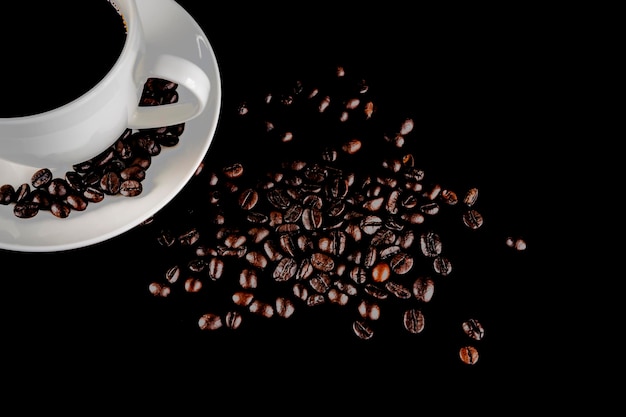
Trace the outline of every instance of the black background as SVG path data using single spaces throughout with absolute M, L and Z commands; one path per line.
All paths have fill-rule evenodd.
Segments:
M 16 394 L 62 387 L 51 404 L 66 406 L 74 395 L 92 404 L 116 404 L 123 398 L 132 398 L 142 406 L 193 403 L 209 412 L 227 397 L 230 408 L 266 406 L 280 410 L 289 398 L 298 402 L 294 411 L 368 408 L 372 404 L 411 411 L 429 403 L 443 408 L 448 402 L 429 396 L 428 392 L 466 391 L 451 396 L 450 401 L 470 408 L 488 405 L 496 388 L 513 401 L 525 398 L 527 404 L 551 393 L 541 384 L 557 380 L 557 370 L 543 364 L 559 358 L 544 331 L 558 326 L 541 308 L 546 274 L 538 267 L 538 253 L 545 244 L 537 225 L 550 183 L 545 178 L 545 144 L 554 138 L 558 127 L 553 123 L 559 79 L 555 64 L 559 60 L 560 37 L 551 31 L 548 19 L 536 10 L 436 10 L 381 4 L 372 9 L 362 6 L 339 12 L 338 5 L 287 9 L 262 3 L 236 6 L 219 12 L 203 2 L 178 0 L 204 29 L 215 51 L 221 71 L 223 95 L 222 118 L 207 157 L 207 170 L 238 159 L 260 167 L 290 156 L 237 133 L 236 105 L 299 79 L 321 80 L 341 65 L 349 75 L 366 79 L 389 126 L 409 115 L 416 120 L 414 154 L 431 179 L 460 190 L 473 186 L 480 188 L 479 209 L 485 216 L 485 226 L 476 233 L 445 231 L 456 260 L 455 269 L 429 307 L 423 334 L 408 335 L 395 320 L 382 321 L 373 340 L 359 341 L 349 328 L 354 315 L 346 309 L 310 308 L 286 321 L 248 317 L 241 329 L 201 332 L 197 325 L 198 312 L 215 307 L 186 293 L 162 299 L 149 294 L 148 283 L 161 279 L 164 267 L 176 257 L 155 242 L 155 227 L 176 224 L 176 216 L 193 203 L 194 180 L 160 216 L 154 228 L 137 228 L 101 244 L 63 253 L 37 254 L 0 252 L 4 361 L 1 373 Z M 460 328 L 462 320 L 476 316 L 486 329 L 485 338 L 477 344 L 481 359 L 471 367 L 460 362 L 457 350 L 469 341 Z M 508 235 L 524 237 L 528 250 L 517 253 L 504 245 Z M 185 400 L 173 400 L 174 390 L 189 394 Z

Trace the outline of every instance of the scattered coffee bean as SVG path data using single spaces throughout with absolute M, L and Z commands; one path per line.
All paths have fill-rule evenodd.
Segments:
M 436 285 L 453 275 L 453 259 L 436 227 L 450 214 L 463 225 L 475 231 L 483 225 L 483 218 L 479 211 L 478 187 L 464 193 L 461 205 L 457 192 L 438 183 L 428 183 L 415 155 L 402 149 L 416 132 L 413 118 L 403 118 L 398 125 L 378 134 L 380 144 L 374 145 L 371 137 L 361 137 L 363 130 L 376 131 L 376 119 L 379 109 L 365 82 L 359 78 L 356 87 L 341 67 L 335 73 L 344 83 L 340 95 L 320 94 L 321 86 L 297 82 L 285 92 L 267 94 L 262 101 L 245 100 L 234 110 L 242 125 L 248 121 L 257 128 L 258 139 L 277 152 L 302 139 L 304 127 L 295 130 L 284 117 L 298 111 L 297 123 L 305 124 L 307 115 L 317 123 L 322 117 L 341 126 L 332 142 L 302 156 L 296 155 L 276 165 L 259 168 L 231 160 L 222 166 L 202 163 L 193 180 L 199 183 L 185 209 L 194 223 L 194 239 L 175 239 L 180 212 L 173 224 L 161 224 L 159 212 L 146 226 L 154 228 L 156 242 L 175 257 L 173 265 L 196 265 L 197 277 L 180 284 L 180 266 L 167 267 L 161 280 L 151 283 L 148 290 L 156 296 L 162 296 L 162 286 L 192 294 L 222 288 L 230 281 L 230 301 L 224 312 L 211 312 L 200 317 L 200 328 L 216 330 L 222 321 L 231 329 L 238 328 L 245 314 L 253 314 L 267 319 L 296 317 L 301 307 L 315 308 L 326 303 L 344 307 L 355 316 L 351 322 L 353 335 L 362 340 L 370 340 L 387 313 L 400 312 L 396 319 L 411 337 L 422 337 Z M 480 341 L 485 333 L 482 325 L 473 319 L 462 323 L 463 332 L 475 341 Z M 462 362 L 473 364 L 478 360 L 477 349 L 466 345 L 459 352 Z M 377 164 L 370 159 L 358 159 L 373 146 L 384 147 Z M 508 238 L 507 246 L 516 247 L 516 239 Z M 197 265 L 211 264 L 200 271 Z M 359 127 L 353 133 L 347 126 Z
M 459 355 L 462 362 L 466 364 L 473 365 L 477 362 L 479 357 L 478 350 L 473 346 L 463 346 L 459 351 Z
M 470 319 L 462 323 L 462 328 L 465 334 L 471 338 L 475 340 L 481 340 L 484 336 L 484 329 L 480 322 L 475 319 Z

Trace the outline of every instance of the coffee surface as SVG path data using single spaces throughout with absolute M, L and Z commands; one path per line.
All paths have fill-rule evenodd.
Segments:
M 4 19 L 0 29 L 3 55 L 0 70 L 2 97 L 0 101 L 0 117 L 14 117 L 32 115 L 54 109 L 75 100 L 95 86 L 111 69 L 119 57 L 125 43 L 126 33 L 123 19 L 108 0 L 72 0 L 64 2 L 10 2 L 2 6 Z

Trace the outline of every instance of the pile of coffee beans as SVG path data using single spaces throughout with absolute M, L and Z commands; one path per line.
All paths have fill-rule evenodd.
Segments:
M 0 186 L 0 205 L 12 205 L 15 216 L 22 219 L 32 218 L 42 211 L 47 211 L 58 218 L 67 218 L 72 211 L 85 211 L 90 204 L 101 202 L 107 196 L 135 197 L 143 192 L 142 183 L 154 157 L 158 156 L 163 148 L 177 145 L 184 130 L 184 124 L 158 128 L 133 130 L 127 128 L 112 145 L 98 155 L 86 161 L 77 163 L 61 177 L 55 177 L 50 169 L 42 168 L 33 173 L 30 181 L 17 186 L 6 184 Z M 177 84 L 164 79 L 150 78 L 145 82 L 139 106 L 151 106 L 178 102 Z
M 202 295 L 221 291 L 230 302 L 216 306 L 207 305 L 197 322 L 199 330 L 238 329 L 249 315 L 285 319 L 292 317 L 298 310 L 328 303 L 343 307 L 353 315 L 351 330 L 358 339 L 368 340 L 374 337 L 379 319 L 387 306 L 401 306 L 402 313 L 397 318 L 406 332 L 419 335 L 427 325 L 426 307 L 436 293 L 438 282 L 453 273 L 455 265 L 436 226 L 449 217 L 469 230 L 479 230 L 485 222 L 479 207 L 479 189 L 454 190 L 428 178 L 415 155 L 405 150 L 405 143 L 412 139 L 415 123 L 412 117 L 402 117 L 394 126 L 384 126 L 377 122 L 377 106 L 364 79 L 347 77 L 343 68 L 338 67 L 326 86 L 298 82 L 283 91 L 269 93 L 260 99 L 241 102 L 235 110 L 239 130 L 227 133 L 234 136 L 249 135 L 245 143 L 258 143 L 271 154 L 250 150 L 245 163 L 237 159 L 222 162 L 222 166 L 206 158 L 194 177 L 192 198 L 173 202 L 176 222 L 160 222 L 161 212 L 144 224 L 153 228 L 158 245 L 167 249 L 169 266 L 147 288 L 156 297 L 171 297 L 174 292 Z M 486 334 L 482 324 L 476 318 L 469 318 L 458 326 L 472 343 L 480 342 Z M 473 344 L 460 348 L 459 355 L 463 363 L 474 364 L 478 359 L 478 350 Z M 521 247 L 523 240 L 510 238 L 508 245 Z M 231 154 L 245 153 L 247 144 Z

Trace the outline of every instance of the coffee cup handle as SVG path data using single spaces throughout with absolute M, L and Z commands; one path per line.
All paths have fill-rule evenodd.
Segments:
M 156 106 L 139 106 L 129 116 L 128 128 L 151 128 L 176 125 L 191 120 L 204 111 L 208 101 L 211 85 L 208 74 L 202 68 L 206 68 L 210 45 L 198 23 L 190 24 L 189 15 L 175 0 L 134 0 L 141 20 L 142 31 L 146 45 L 141 61 L 138 65 L 136 77 L 139 92 L 148 78 L 159 78 L 174 82 L 183 88 L 178 90 L 179 102 Z M 163 27 L 163 16 L 167 16 L 167 32 Z
M 129 119 L 128 128 L 149 128 L 170 126 L 186 122 L 198 116 L 205 108 L 208 100 L 210 89 L 210 81 L 207 74 L 200 67 L 186 59 L 173 55 L 163 54 L 156 57 L 145 66 L 151 70 L 147 78 L 159 78 L 174 82 L 183 87 L 191 93 L 187 98 L 176 103 L 157 106 L 138 106 Z

